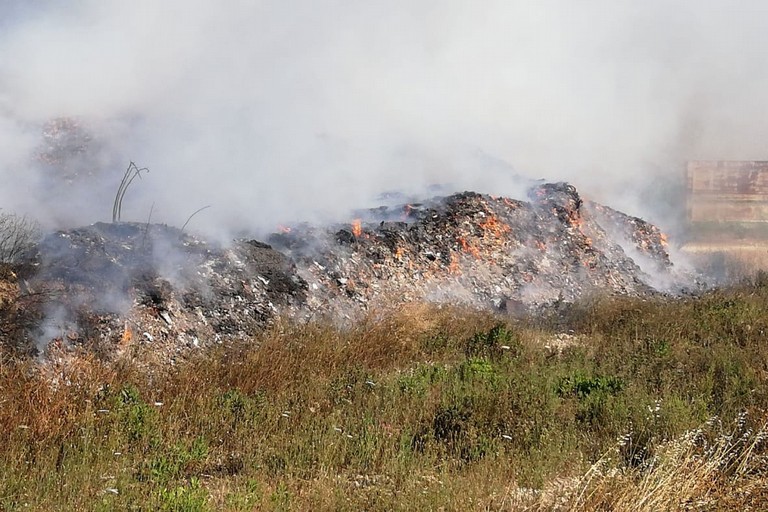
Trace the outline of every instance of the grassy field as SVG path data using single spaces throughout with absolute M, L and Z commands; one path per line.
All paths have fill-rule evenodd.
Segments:
M 767 428 L 768 394 L 768 277 L 760 275 L 748 283 L 686 299 L 594 299 L 553 317 L 520 322 L 471 311 L 417 304 L 392 313 L 372 315 L 350 330 L 319 323 L 308 325 L 279 324 L 248 345 L 221 347 L 192 355 L 176 365 L 143 364 L 139 350 L 107 365 L 84 352 L 69 363 L 45 369 L 6 355 L 0 361 L 0 510 L 697 510 L 762 510 L 768 502 Z

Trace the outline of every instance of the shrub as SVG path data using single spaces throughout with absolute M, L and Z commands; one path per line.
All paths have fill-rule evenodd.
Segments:
M 27 217 L 11 213 L 0 213 L 0 262 L 5 263 L 18 263 L 23 256 L 30 251 L 39 240 L 41 236 L 41 229 L 39 223 Z

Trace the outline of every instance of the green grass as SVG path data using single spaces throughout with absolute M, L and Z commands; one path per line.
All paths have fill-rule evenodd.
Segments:
M 418 305 L 392 315 L 373 315 L 346 331 L 327 325 L 279 325 L 247 344 L 217 348 L 191 356 L 177 365 L 138 370 L 139 350 L 109 365 L 84 352 L 46 369 L 6 356 L 0 363 L 0 510 L 471 510 L 639 510 L 643 501 L 667 509 L 682 508 L 682 499 L 704 500 L 712 510 L 743 507 L 768 489 L 760 463 L 765 456 L 764 419 L 768 406 L 768 283 L 761 277 L 739 286 L 688 299 L 603 299 L 581 304 L 556 318 L 513 322 L 477 312 Z M 559 349 L 547 348 L 557 333 L 570 331 L 570 341 Z

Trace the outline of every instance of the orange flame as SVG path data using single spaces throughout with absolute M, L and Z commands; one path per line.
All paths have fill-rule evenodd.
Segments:
M 121 339 L 121 345 L 126 345 L 131 342 L 132 336 L 132 332 L 130 328 L 126 322 L 124 329 L 124 332 Z
M 457 239 L 463 251 L 470 254 L 476 258 L 480 260 L 480 251 L 475 247 L 468 242 L 462 237 L 460 237 Z
M 403 248 L 402 247 L 398 247 L 395 252 L 395 255 L 394 255 L 397 260 L 401 260 L 403 256 L 404 252 Z
M 508 207 L 513 208 L 517 208 L 517 204 L 516 204 L 511 200 L 508 198 L 504 197 L 503 200 L 503 201 Z
M 453 255 L 455 254 L 451 254 L 450 257 L 450 261 L 448 269 L 450 273 L 455 274 L 461 274 L 461 272 L 459 268 L 457 258 Z
M 662 233 L 660 233 L 660 241 L 662 245 L 662 246 L 666 247 L 668 244 L 668 238 L 666 234 Z
M 360 237 L 362 234 L 362 224 L 360 219 L 354 219 L 352 222 L 352 233 L 353 233 L 355 237 Z
M 581 228 L 583 224 L 583 220 L 579 214 L 578 212 L 571 212 L 568 216 L 568 220 L 571 226 L 573 226 L 577 228 L 577 229 L 581 229 Z
M 277 227 L 278 231 L 286 234 L 291 232 L 292 230 L 292 228 L 287 226 L 281 225 L 279 224 Z
M 491 215 L 483 221 L 477 224 L 486 231 L 498 237 L 500 237 L 510 231 L 510 227 L 506 224 L 499 221 L 495 215 Z

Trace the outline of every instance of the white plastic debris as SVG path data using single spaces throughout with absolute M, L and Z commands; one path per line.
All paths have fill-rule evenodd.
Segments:
M 159 314 L 162 319 L 170 326 L 174 325 L 167 311 L 161 311 Z

